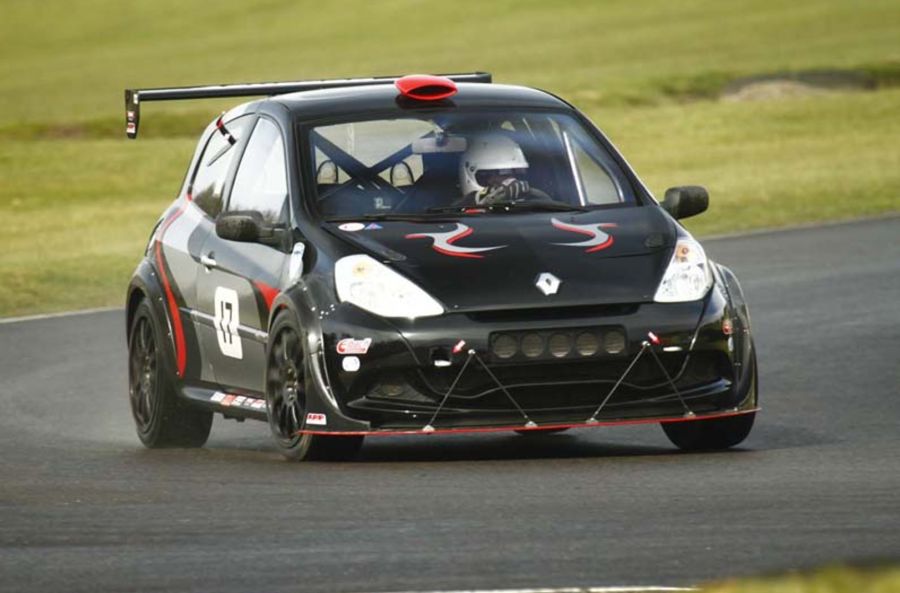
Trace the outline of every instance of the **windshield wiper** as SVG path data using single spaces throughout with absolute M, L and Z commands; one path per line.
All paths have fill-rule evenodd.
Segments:
M 589 211 L 588 207 L 549 200 L 534 201 L 530 200 L 519 200 L 517 201 L 502 202 L 492 203 L 486 207 L 492 210 L 498 209 L 521 210 L 548 211 Z
M 472 206 L 454 205 L 452 206 L 442 206 L 430 207 L 425 211 L 429 213 L 451 213 L 457 214 L 482 213 L 487 209 L 482 206 Z
M 441 213 L 472 214 L 501 211 L 589 211 L 590 208 L 577 205 L 560 202 L 543 200 L 544 201 L 519 200 L 517 201 L 496 202 L 491 204 L 486 204 L 475 206 L 444 206 L 429 208 L 427 212 Z
M 441 221 L 440 217 L 430 215 L 426 213 L 366 213 L 368 214 L 352 215 L 325 218 L 325 221 L 331 223 L 363 221 L 408 221 L 412 222 L 425 221 Z

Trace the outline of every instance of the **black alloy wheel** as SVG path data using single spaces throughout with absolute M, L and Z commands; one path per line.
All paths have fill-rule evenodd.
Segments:
M 157 388 L 157 349 L 149 318 L 141 315 L 136 321 L 132 331 L 129 358 L 129 371 L 131 408 L 139 432 L 146 432 L 152 421 L 154 408 L 157 404 L 156 392 Z
M 276 445 L 283 456 L 293 461 L 316 460 L 346 460 L 356 456 L 365 438 L 361 436 L 337 436 L 303 433 L 307 411 L 308 361 L 302 341 L 302 334 L 290 311 L 283 311 L 276 319 L 270 332 L 270 343 L 267 356 L 266 379 L 266 395 L 268 420 Z
M 178 447 L 200 447 L 206 442 L 212 425 L 212 412 L 191 406 L 187 403 L 180 401 L 173 385 L 172 373 L 165 361 L 161 338 L 164 335 L 149 303 L 145 298 L 136 308 L 129 336 L 129 400 L 138 435 L 143 444 L 149 448 Z
M 267 368 L 267 381 L 266 390 L 269 421 L 273 434 L 283 447 L 292 447 L 300 438 L 298 433 L 303 427 L 303 420 L 306 414 L 305 387 L 305 375 L 299 336 L 289 327 L 285 327 L 277 334 L 270 350 Z

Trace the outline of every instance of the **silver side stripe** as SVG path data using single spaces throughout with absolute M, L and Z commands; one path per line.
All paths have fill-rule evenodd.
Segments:
M 239 337 L 246 338 L 266 345 L 268 338 L 268 333 L 260 330 L 243 325 L 238 325 L 237 330 Z M 192 321 L 206 325 L 215 328 L 215 317 L 196 310 L 181 309 L 185 314 L 189 315 Z

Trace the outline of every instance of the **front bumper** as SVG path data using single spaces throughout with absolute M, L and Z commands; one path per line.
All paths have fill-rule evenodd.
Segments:
M 310 412 L 325 415 L 326 424 L 304 427 L 310 433 L 376 434 L 417 433 L 427 426 L 438 432 L 511 430 L 536 429 L 709 418 L 755 410 L 756 404 L 751 365 L 749 329 L 733 314 L 725 292 L 714 287 L 703 301 L 673 304 L 646 303 L 637 305 L 451 314 L 413 321 L 380 319 L 351 305 L 340 305 L 319 316 L 322 331 L 307 403 Z M 651 331 L 662 341 L 653 349 L 660 362 L 647 354 L 631 365 Z M 364 353 L 340 354 L 338 344 L 347 338 L 368 343 Z M 592 415 L 615 386 L 615 391 L 591 423 Z M 471 349 L 477 355 L 460 374 Z M 732 331 L 722 331 L 727 318 Z M 454 345 L 466 344 L 454 353 Z M 692 414 L 685 416 L 685 403 Z

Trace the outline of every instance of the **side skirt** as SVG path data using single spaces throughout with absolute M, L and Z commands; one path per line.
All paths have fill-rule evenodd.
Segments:
M 267 421 L 266 401 L 261 394 L 243 394 L 227 392 L 221 390 L 192 387 L 186 387 L 182 389 L 183 397 L 192 403 L 222 414 L 226 418 L 239 420 L 250 419 Z

